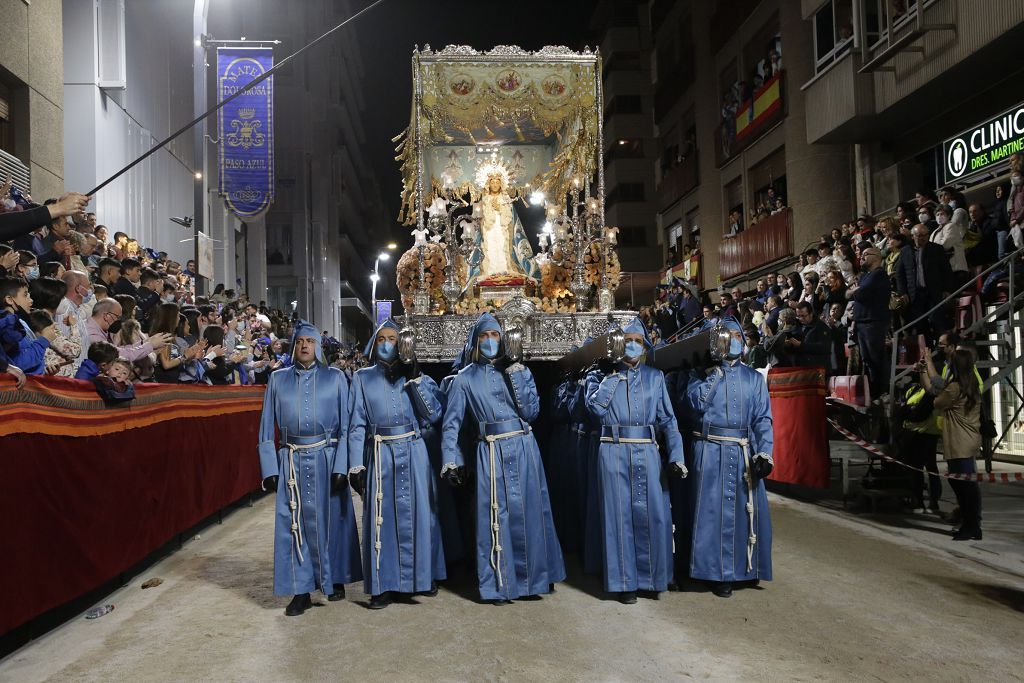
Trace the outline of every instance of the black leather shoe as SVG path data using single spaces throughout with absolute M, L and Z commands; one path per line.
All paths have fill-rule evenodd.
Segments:
M 718 582 L 712 588 L 712 593 L 717 596 L 723 598 L 728 598 L 732 596 L 733 591 L 731 582 Z
M 418 594 L 429 597 L 435 597 L 438 593 L 439 590 L 436 582 L 432 582 L 429 590 Z
M 494 599 L 489 601 L 491 605 L 500 606 L 510 605 L 512 604 L 511 600 L 503 599 Z
M 966 527 L 962 527 L 954 533 L 952 540 L 957 541 L 982 540 L 982 531 L 979 529 L 973 530 Z
M 620 603 L 625 604 L 637 604 L 637 593 L 633 591 L 628 591 L 626 592 L 620 592 L 618 598 Z
M 679 592 L 681 589 L 679 585 L 674 581 L 668 583 L 667 588 L 668 592 Z
M 391 604 L 390 594 L 386 592 L 379 595 L 371 596 L 368 607 L 371 609 L 383 609 Z
M 286 608 L 285 613 L 286 616 L 298 616 L 303 614 L 308 609 L 312 607 L 312 602 L 309 593 L 305 593 L 303 594 L 295 595 L 292 600 Z
M 334 592 L 328 595 L 328 601 L 338 601 L 342 600 L 346 597 L 345 588 L 344 584 L 334 584 Z

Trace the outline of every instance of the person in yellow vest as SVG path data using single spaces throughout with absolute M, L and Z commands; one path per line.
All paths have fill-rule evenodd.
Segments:
M 924 482 L 921 472 L 911 472 L 910 481 L 913 512 L 917 514 L 931 513 L 938 514 L 942 488 L 937 466 L 937 441 L 942 432 L 942 415 L 935 415 L 933 398 L 920 384 L 912 384 L 905 394 L 903 431 L 899 442 L 901 459 L 911 466 L 928 471 L 927 482 L 929 502 L 927 511 L 924 504 Z

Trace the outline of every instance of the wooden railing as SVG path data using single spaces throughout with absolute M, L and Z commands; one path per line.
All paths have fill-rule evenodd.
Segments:
M 720 264 L 719 269 L 722 280 L 731 278 L 772 262 L 792 255 L 791 241 L 791 210 L 787 208 L 747 228 L 735 238 L 724 238 L 719 246 Z

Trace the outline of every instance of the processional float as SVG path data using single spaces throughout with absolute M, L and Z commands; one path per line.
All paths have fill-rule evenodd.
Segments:
M 441 362 L 455 358 L 481 311 L 493 312 L 524 360 L 559 360 L 593 339 L 583 356 L 616 354 L 607 334 L 628 322 L 636 313 L 614 309 L 614 295 L 621 274 L 616 248 L 617 228 L 605 224 L 603 100 L 600 52 L 551 45 L 533 53 L 512 45 L 481 52 L 468 46 L 450 46 L 435 52 L 429 45 L 412 53 L 412 114 L 408 128 L 394 139 L 403 177 L 401 222 L 411 227 L 416 244 L 398 260 L 397 283 L 406 314 L 406 348 L 422 362 Z

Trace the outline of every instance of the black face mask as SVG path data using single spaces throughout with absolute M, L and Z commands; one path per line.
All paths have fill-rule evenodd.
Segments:
M 110 335 L 116 334 L 119 332 L 122 326 L 122 320 L 118 319 L 111 324 L 107 331 Z

